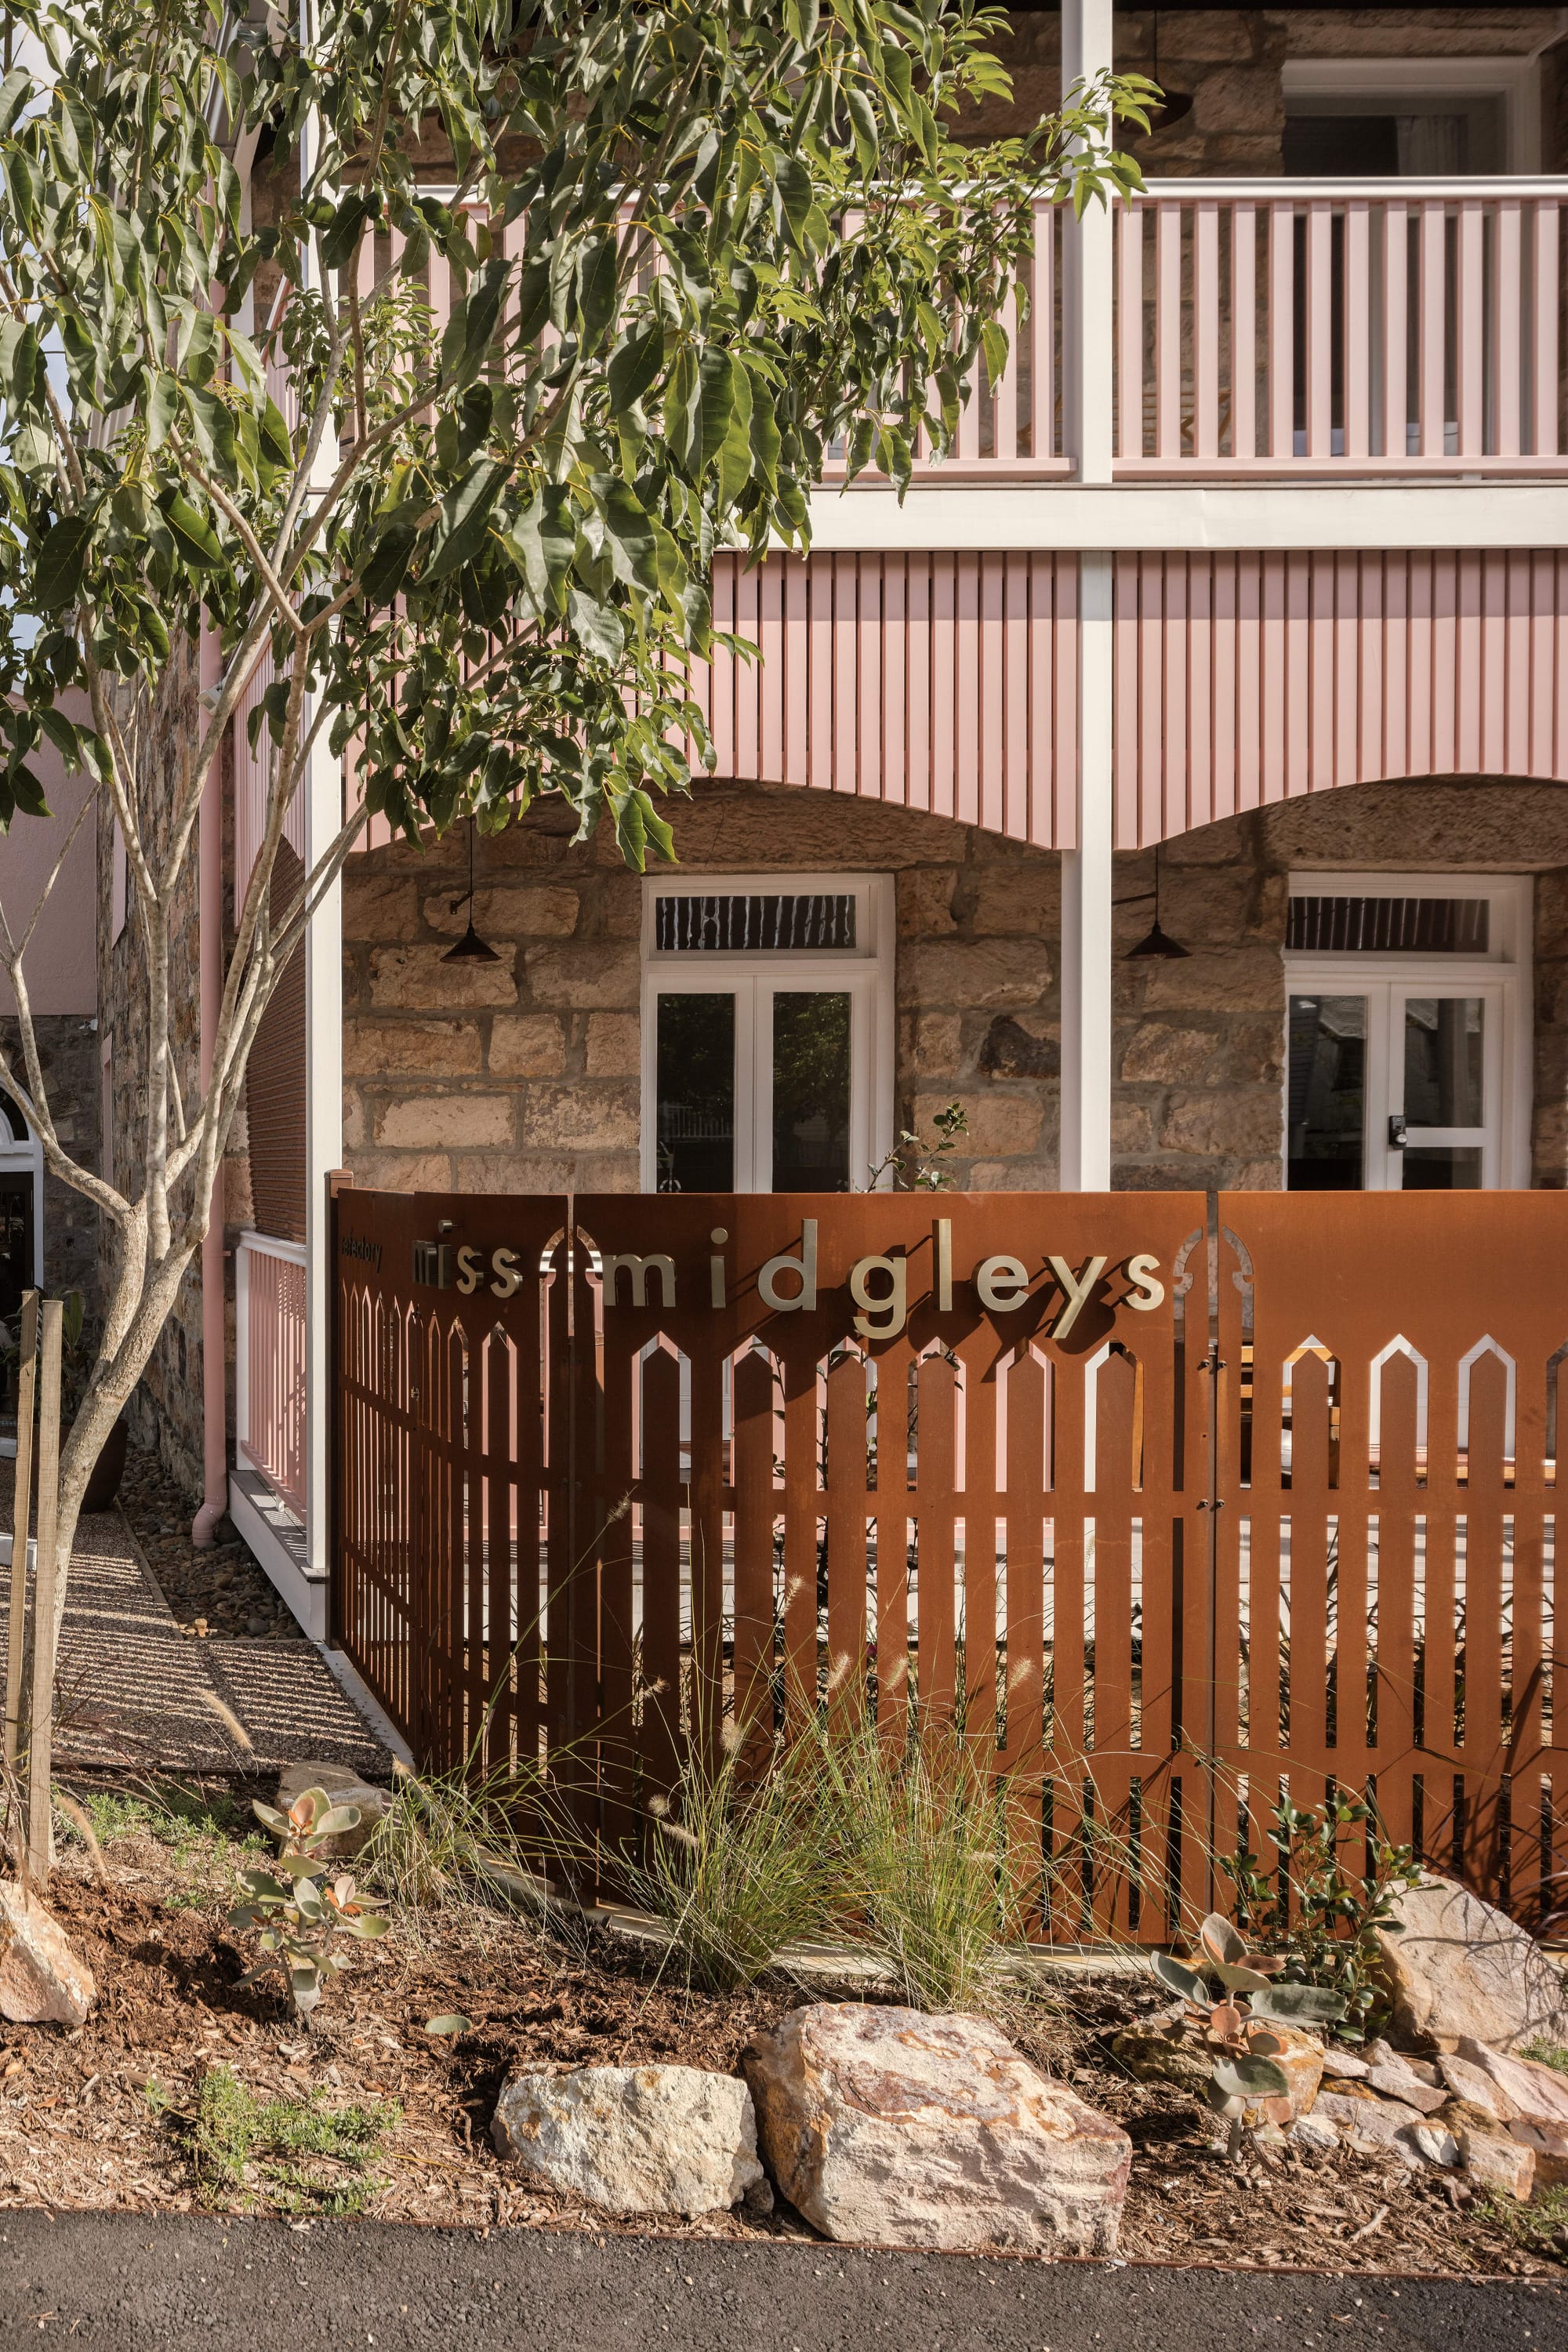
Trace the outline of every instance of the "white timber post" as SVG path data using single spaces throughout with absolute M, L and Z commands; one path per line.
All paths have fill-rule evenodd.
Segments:
M 1113 670 L 1112 667 L 1112 561 L 1109 552 L 1087 550 L 1079 556 L 1078 692 L 1079 721 L 1075 845 L 1063 851 L 1061 940 L 1061 1120 L 1059 1185 L 1065 1191 L 1104 1191 L 1110 1187 Z M 1065 223 L 1064 370 L 1068 449 L 1083 486 L 1109 488 L 1111 483 L 1113 352 L 1113 236 L 1109 206 L 1091 202 L 1081 219 Z M 1064 92 L 1112 65 L 1111 0 L 1062 0 L 1062 76 Z
M 330 1261 L 327 1176 L 342 1163 L 342 1006 L 341 885 L 336 881 L 322 897 L 305 933 L 306 1106 L 306 1544 L 309 1572 L 313 1578 L 330 1573 L 330 1476 L 333 1402 L 329 1391 L 334 1271 Z M 304 782 L 304 866 L 310 875 L 329 852 L 344 821 L 342 761 L 328 751 L 323 732 L 312 751 Z M 329 484 L 340 460 L 336 438 L 329 426 L 318 456 L 313 480 L 319 488 Z M 300 152 L 302 184 L 314 166 L 309 132 Z M 300 20 L 309 26 L 308 8 Z

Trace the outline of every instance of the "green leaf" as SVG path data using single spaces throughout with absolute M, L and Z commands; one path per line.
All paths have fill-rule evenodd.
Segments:
M 618 294 L 619 251 L 617 236 L 612 231 L 584 251 L 580 267 L 579 302 L 585 346 L 597 345 L 616 317 Z
M 700 443 L 696 469 L 700 472 L 721 450 L 729 433 L 735 409 L 737 376 L 743 374 L 727 352 L 711 343 L 703 352 L 700 365 Z
M 286 467 L 293 465 L 294 455 L 286 420 L 271 398 L 268 397 L 258 417 L 260 441 L 264 452 L 274 464 Z
M 1270 1990 L 1271 1979 L 1258 1971 L 1243 1967 L 1218 1961 L 1211 1962 L 1213 1972 L 1225 1986 L 1233 1990 L 1250 1992 Z
M 625 631 L 617 612 L 574 587 L 568 593 L 568 615 L 573 632 L 584 648 L 613 665 L 620 663 L 625 651 Z
M 657 319 L 629 333 L 619 344 L 608 362 L 607 380 L 612 417 L 621 418 L 652 389 L 664 364 L 665 335 L 662 321 Z
M 180 554 L 195 569 L 218 569 L 225 562 L 222 547 L 212 526 L 206 520 L 178 490 L 166 493 L 158 502 L 177 541 Z
M 450 2012 L 437 2015 L 426 2020 L 424 2031 L 434 2036 L 458 2036 L 471 2030 L 471 2021 L 460 2012 Z
M 79 513 L 60 518 L 46 532 L 38 551 L 34 584 L 34 597 L 40 610 L 54 611 L 74 604 L 80 589 L 92 528 L 89 518 Z
M 1346 2015 L 1348 2004 L 1342 1996 L 1321 1986 L 1270 1983 L 1251 1995 L 1250 2005 L 1253 2016 L 1289 2023 L 1336 2023 Z
M 160 371 L 153 379 L 147 408 L 147 438 L 149 451 L 155 451 L 163 446 L 169 433 L 180 420 L 183 411 L 183 398 L 180 384 L 172 374 Z
M 1195 2003 L 1205 2005 L 1209 1997 L 1205 1979 L 1166 1954 L 1155 1953 L 1151 1958 L 1151 1968 L 1157 1979 L 1167 1989 Z
M 362 588 L 370 603 L 390 606 L 405 583 L 420 535 L 411 525 L 395 525 L 385 531 L 372 551 L 359 575 Z
M 479 460 L 461 482 L 454 486 L 442 501 L 432 541 L 432 553 L 421 577 L 426 585 L 450 573 L 476 557 L 483 542 L 490 511 L 511 470 L 508 463 L 489 457 Z
M 1247 1948 L 1246 1941 L 1232 1923 L 1222 1915 L 1212 1913 L 1205 1917 L 1199 1930 L 1199 1942 L 1205 1957 L 1214 1961 L 1237 1964 L 1243 1959 Z
M 799 251 L 805 252 L 806 224 L 815 201 L 815 191 L 809 169 L 798 157 L 784 155 L 776 163 L 774 175 L 785 225 L 792 242 Z
M 1287 2095 L 1289 2089 L 1289 2077 L 1274 2059 L 1245 2055 L 1217 2062 L 1213 2070 L 1213 2082 L 1227 2098 L 1239 2097 L 1250 2104 L 1265 2098 Z
M 340 269 L 353 250 L 369 211 L 369 199 L 363 193 L 347 195 L 340 204 L 331 224 L 321 239 L 321 257 L 324 266 L 331 269 Z

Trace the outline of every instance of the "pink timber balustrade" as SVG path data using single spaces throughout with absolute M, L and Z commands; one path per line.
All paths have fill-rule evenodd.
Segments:
M 1563 473 L 1568 467 L 1563 453 L 1560 315 L 1563 295 L 1562 181 L 1512 179 L 1499 182 L 1184 183 L 1156 185 L 1116 215 L 1116 462 L 1118 474 L 1189 472 Z

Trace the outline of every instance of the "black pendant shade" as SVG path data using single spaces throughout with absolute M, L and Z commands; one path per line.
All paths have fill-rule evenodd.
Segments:
M 1149 931 L 1142 940 L 1127 950 L 1124 960 L 1184 960 L 1191 953 L 1164 931 L 1160 921 L 1160 845 L 1156 844 L 1154 853 L 1154 919 Z
M 439 960 L 444 963 L 460 962 L 478 963 L 499 962 L 500 959 L 497 952 L 479 936 L 473 922 L 474 875 L 474 824 L 471 817 L 468 822 L 468 888 L 465 895 L 469 908 L 469 917 L 464 934 Z M 464 902 L 463 897 L 450 902 L 452 909 Z

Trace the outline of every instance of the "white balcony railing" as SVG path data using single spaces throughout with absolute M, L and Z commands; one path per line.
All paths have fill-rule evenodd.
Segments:
M 303 1245 L 248 1232 L 241 1235 L 237 1255 L 237 1449 L 242 1461 L 257 1470 L 302 1520 L 306 1496 L 306 1253 Z

